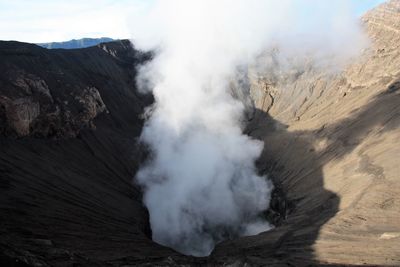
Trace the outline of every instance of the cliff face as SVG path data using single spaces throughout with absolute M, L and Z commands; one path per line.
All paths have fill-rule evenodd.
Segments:
M 226 242 L 218 246 L 213 255 L 215 259 L 242 254 L 244 261 L 256 264 L 288 262 L 294 266 L 319 263 L 340 264 L 400 265 L 400 169 L 399 165 L 400 145 L 400 49 L 400 1 L 391 1 L 367 13 L 363 18 L 363 23 L 372 41 L 371 47 L 353 64 L 347 67 L 345 71 L 335 74 L 324 69 L 306 68 L 277 75 L 266 73 L 261 77 L 253 71 L 252 82 L 252 92 L 258 110 L 247 130 L 251 135 L 264 141 L 265 148 L 259 163 L 260 167 L 270 173 L 276 184 L 284 193 L 292 207 L 287 210 L 286 220 L 282 225 L 271 231 L 257 236 Z
M 6 266 L 78 266 L 194 265 L 299 266 L 330 264 L 400 265 L 400 166 L 400 104 L 400 1 L 391 1 L 364 15 L 363 22 L 372 41 L 371 48 L 358 60 L 338 74 L 311 67 L 283 74 L 250 72 L 252 95 L 256 109 L 247 128 L 248 134 L 265 142 L 265 148 L 258 162 L 259 169 L 270 175 L 277 188 L 272 204 L 278 226 L 271 231 L 218 244 L 209 258 L 186 257 L 151 241 L 147 213 L 141 202 L 141 192 L 131 179 L 146 154 L 136 141 L 141 132 L 143 108 L 152 102 L 152 98 L 138 93 L 135 88 L 135 67 L 150 56 L 136 51 L 128 41 L 118 41 L 78 50 L 48 50 L 32 45 L 14 42 L 0 42 L 0 263 Z

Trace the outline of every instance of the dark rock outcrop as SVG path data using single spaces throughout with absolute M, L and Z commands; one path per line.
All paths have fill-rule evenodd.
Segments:
M 133 92 L 135 75 L 135 65 L 146 59 L 148 55 L 136 52 L 127 40 L 108 45 L 102 44 L 96 47 L 80 50 L 47 50 L 34 45 L 12 42 L 0 42 L 0 59 L 2 63 L 0 67 L 0 86 L 1 90 L 0 105 L 0 116 L 2 123 L 0 133 L 4 136 L 12 135 L 17 137 L 28 136 L 55 137 L 74 137 L 84 128 L 95 128 L 93 120 L 101 114 L 109 112 L 104 102 L 104 97 L 110 97 L 108 105 L 111 109 L 115 108 L 111 116 L 120 122 L 127 121 L 129 112 L 135 111 L 137 115 L 144 105 L 138 106 L 117 108 L 115 101 L 119 101 L 126 93 L 128 97 L 122 102 L 128 104 L 129 100 L 137 102 L 140 97 L 137 92 Z

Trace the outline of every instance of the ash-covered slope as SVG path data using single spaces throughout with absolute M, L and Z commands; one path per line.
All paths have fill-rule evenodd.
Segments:
M 247 129 L 250 135 L 265 141 L 265 149 L 258 163 L 261 170 L 270 174 L 278 189 L 272 201 L 272 207 L 280 213 L 271 216 L 279 223 L 274 230 L 255 236 L 226 241 L 218 245 L 210 257 L 196 259 L 184 256 L 151 242 L 147 211 L 142 207 L 140 190 L 130 182 L 144 155 L 134 139 L 139 136 L 143 123 L 140 117 L 144 107 L 152 102 L 151 97 L 138 94 L 135 89 L 135 66 L 149 57 L 136 51 L 126 41 L 114 42 L 80 50 L 47 50 L 33 45 L 11 42 L 0 42 L 0 234 L 1 263 L 6 266 L 70 266 L 203 265 L 266 266 L 359 265 L 400 266 L 400 129 L 400 48 L 400 1 L 396 0 L 383 5 L 365 15 L 363 22 L 372 40 L 372 46 L 360 59 L 338 75 L 310 66 L 290 72 L 252 73 L 252 95 L 257 109 Z
M 170 250 L 151 242 L 147 211 L 142 207 L 140 190 L 131 181 L 143 156 L 135 141 L 141 132 L 143 108 L 152 102 L 151 96 L 141 95 L 135 89 L 135 67 L 150 57 L 133 49 L 129 41 L 119 41 L 94 47 L 78 50 L 48 50 L 34 45 L 15 42 L 0 42 L 0 224 L 0 266 L 10 266 L 16 260 L 35 266 L 72 266 L 73 262 L 81 266 L 96 265 L 111 260 L 132 256 L 135 262 L 145 258 L 148 262 L 151 258 L 175 254 Z

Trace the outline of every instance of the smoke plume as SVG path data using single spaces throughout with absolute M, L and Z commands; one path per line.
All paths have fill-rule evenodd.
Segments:
M 245 109 L 249 107 L 246 97 L 247 88 L 239 80 L 245 77 L 247 66 L 254 63 L 256 58 L 268 49 L 280 46 L 282 58 L 298 55 L 307 55 L 317 61 L 331 57 L 341 62 L 353 56 L 365 44 L 361 30 L 355 19 L 346 13 L 345 1 L 304 1 L 220 0 L 159 0 L 136 12 L 133 25 L 133 43 L 140 49 L 154 51 L 154 59 L 141 69 L 138 82 L 143 90 L 151 90 L 155 98 L 155 104 L 148 109 L 148 116 L 140 140 L 149 146 L 151 153 L 149 160 L 137 173 L 136 180 L 144 189 L 144 202 L 150 213 L 150 222 L 154 241 L 173 248 L 183 253 L 198 256 L 208 255 L 218 241 L 244 235 L 250 235 L 271 229 L 270 225 L 260 215 L 268 208 L 272 186 L 267 177 L 258 175 L 254 163 L 263 149 L 263 144 L 243 134 L 244 121 L 243 116 Z

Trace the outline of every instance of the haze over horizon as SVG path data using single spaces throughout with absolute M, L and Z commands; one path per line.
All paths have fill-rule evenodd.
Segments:
M 125 0 L 91 0 L 82 2 L 77 0 L 66 1 L 58 0 L 53 1 L 47 0 L 32 1 L 22 0 L 8 1 L 0 0 L 0 15 L 1 19 L 0 28 L 0 40 L 12 40 L 35 43 L 68 41 L 72 39 L 108 37 L 116 39 L 130 38 L 130 28 L 133 26 L 128 22 L 133 14 L 138 11 L 145 12 L 154 4 L 154 1 L 135 0 L 131 1 Z M 368 10 L 385 1 L 382 0 L 351 0 L 350 12 L 359 16 Z

